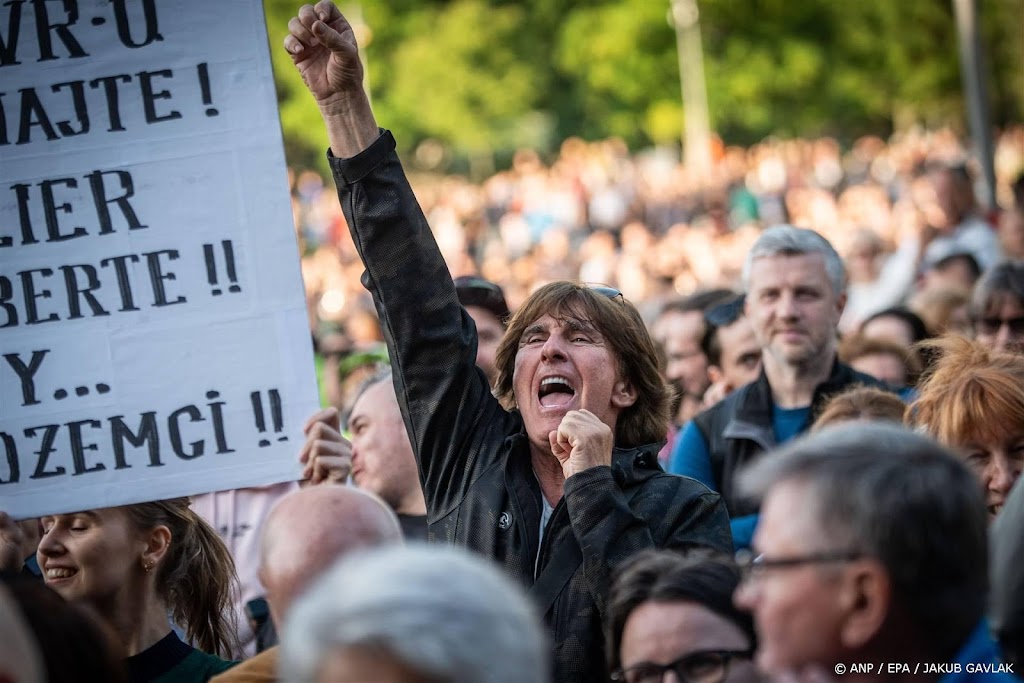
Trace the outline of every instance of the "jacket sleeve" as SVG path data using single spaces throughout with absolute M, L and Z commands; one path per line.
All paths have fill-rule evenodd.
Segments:
M 641 491 L 629 502 L 614 479 L 611 467 L 595 467 L 579 473 L 566 480 L 565 495 L 571 526 L 582 551 L 584 572 L 589 588 L 603 619 L 605 606 L 615 568 L 625 559 L 643 550 L 657 548 L 686 549 L 700 546 L 730 554 L 733 549 L 728 516 L 725 505 L 720 496 L 697 482 L 672 475 L 657 475 L 643 483 Z M 648 510 L 652 512 L 646 520 L 637 510 Z
M 713 490 L 717 489 L 710 462 L 710 456 L 708 445 L 696 424 L 691 420 L 686 423 L 680 436 L 677 440 L 671 455 L 669 469 L 671 473 L 693 478 Z
M 425 495 L 429 521 L 433 521 L 459 503 L 475 475 L 498 455 L 497 447 L 483 448 L 482 443 L 500 443 L 502 436 L 487 438 L 486 432 L 503 429 L 509 417 L 493 396 L 485 376 L 475 367 L 476 335 L 474 324 L 459 304 L 453 281 L 396 155 L 392 133 L 383 130 L 379 138 L 358 156 L 344 160 L 328 155 L 341 204 L 355 245 L 365 268 L 361 281 L 373 297 L 391 360 L 395 389 L 417 460 Z

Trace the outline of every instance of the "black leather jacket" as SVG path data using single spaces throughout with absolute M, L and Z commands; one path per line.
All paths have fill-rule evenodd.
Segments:
M 579 542 L 584 561 L 560 593 L 546 619 L 552 631 L 555 681 L 604 681 L 606 677 L 601 624 L 613 568 L 625 558 L 645 548 L 705 546 L 728 552 L 732 547 L 726 509 L 718 495 L 693 480 L 664 473 L 657 464 L 658 443 L 635 449 L 615 449 L 612 467 L 594 467 L 569 478 L 540 543 L 541 492 L 532 468 L 521 415 L 505 411 L 491 393 L 487 378 L 475 367 L 476 335 L 473 322 L 458 303 L 452 279 L 401 168 L 391 134 L 385 131 L 366 151 L 349 160 L 330 159 L 342 206 L 365 268 L 362 284 L 372 293 L 390 353 L 396 391 L 417 460 L 425 495 L 430 539 L 468 547 L 503 564 L 507 572 L 526 587 L 531 586 L 559 544 Z M 623 492 L 640 487 L 628 500 Z
M 731 516 L 736 517 L 757 513 L 757 506 L 749 501 L 739 498 L 736 493 L 736 477 L 739 470 L 761 453 L 773 449 L 776 445 L 772 424 L 773 401 L 771 387 L 762 368 L 759 378 L 732 393 L 719 403 L 696 416 L 694 421 L 708 445 L 711 469 Z M 854 385 L 861 385 L 889 389 L 887 385 L 868 375 L 858 372 L 836 360 L 828 379 L 816 388 L 813 396 L 807 428 L 829 398 Z

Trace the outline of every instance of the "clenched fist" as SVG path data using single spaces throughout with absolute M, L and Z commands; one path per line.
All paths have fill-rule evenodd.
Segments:
M 575 410 L 567 413 L 560 422 L 558 429 L 550 432 L 549 439 L 552 452 L 561 464 L 566 479 L 579 472 L 598 466 L 610 466 L 614 444 L 614 434 L 611 428 L 592 413 L 586 410 Z

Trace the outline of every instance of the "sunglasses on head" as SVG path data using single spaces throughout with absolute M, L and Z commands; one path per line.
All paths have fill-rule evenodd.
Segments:
M 733 324 L 742 316 L 744 309 L 745 295 L 738 295 L 738 296 L 724 303 L 715 306 L 707 310 L 704 315 L 705 320 L 708 325 L 718 328 L 727 326 Z
M 617 297 L 624 298 L 621 291 L 613 287 L 607 285 L 599 284 L 584 283 L 585 287 L 612 300 Z

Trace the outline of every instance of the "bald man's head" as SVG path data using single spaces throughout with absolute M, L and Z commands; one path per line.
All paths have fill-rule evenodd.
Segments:
M 369 493 L 349 486 L 321 485 L 300 489 L 282 498 L 266 518 L 262 537 L 260 579 L 266 591 L 266 597 L 273 620 L 279 627 L 291 604 L 316 578 L 339 558 L 351 551 L 383 545 L 402 543 L 402 533 L 396 516 L 381 499 Z

